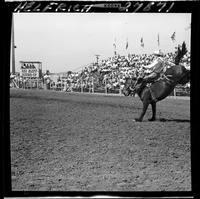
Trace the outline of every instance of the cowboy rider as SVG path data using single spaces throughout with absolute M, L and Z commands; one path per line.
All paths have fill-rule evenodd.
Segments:
M 154 60 L 150 65 L 144 66 L 143 65 L 144 72 L 143 69 L 140 73 L 137 79 L 139 79 L 141 78 L 142 80 L 140 84 L 142 87 L 143 83 L 151 83 L 158 79 L 161 75 L 162 74 L 165 72 L 166 68 L 170 67 L 175 65 L 175 64 L 171 62 L 164 59 L 164 55 L 161 50 L 156 50 L 158 51 L 154 51 L 153 56 L 154 54 Z M 134 93 L 136 92 L 135 87 L 137 83 L 136 84 L 131 86 L 130 89 Z M 146 75 L 144 71 L 148 70 L 151 71 L 150 74 Z
M 164 71 L 165 73 L 166 68 L 171 66 L 175 65 L 175 64 L 171 62 L 166 60 L 165 58 L 164 60 L 164 55 L 161 50 L 157 50 L 159 51 L 155 51 L 153 54 L 155 57 L 154 61 L 150 65 L 144 66 L 144 68 L 149 70 L 152 72 L 148 75 L 143 77 L 143 81 L 147 83 L 150 83 L 159 78 Z

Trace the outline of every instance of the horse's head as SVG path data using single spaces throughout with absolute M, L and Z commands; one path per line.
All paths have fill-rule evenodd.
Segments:
M 142 89 L 143 89 L 146 84 L 144 83 L 146 82 L 144 82 L 142 77 L 138 77 L 138 78 L 135 82 L 134 89 L 137 93 L 138 92 Z
M 127 78 L 124 85 L 122 92 L 125 96 L 127 96 L 136 92 L 138 88 L 140 88 L 142 82 L 142 78 Z

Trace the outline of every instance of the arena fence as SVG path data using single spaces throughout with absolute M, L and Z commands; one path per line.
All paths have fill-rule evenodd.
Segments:
M 28 79 L 20 79 L 22 80 L 16 79 L 17 80 L 13 79 L 10 82 L 10 87 L 20 88 L 25 89 L 43 89 L 44 87 L 43 81 L 40 79 L 37 78 L 33 79 L 35 78 L 31 79 L 30 78 Z
M 115 86 L 108 84 L 105 82 L 101 84 L 102 83 L 98 83 L 84 84 L 84 83 L 77 87 L 69 84 L 63 83 L 65 82 L 62 82 L 55 84 L 50 84 L 50 86 L 49 86 L 51 90 L 62 91 L 67 92 L 71 92 L 90 93 L 95 93 L 114 94 L 122 94 L 122 88 L 120 84 L 119 84 Z M 177 85 L 174 90 L 170 95 L 171 96 L 190 96 L 190 88 L 181 85 Z M 42 86 L 47 89 L 48 89 L 48 86 Z
M 67 92 L 71 92 L 90 93 L 95 93 L 114 94 L 122 94 L 122 88 L 120 84 L 120 82 L 118 85 L 114 86 L 104 81 L 105 82 L 98 82 L 92 81 L 91 83 L 87 84 L 86 85 L 83 81 L 79 86 L 73 86 L 72 84 L 68 84 L 65 82 L 56 82 L 58 83 L 53 82 L 46 84 L 40 79 L 23 79 L 22 81 L 16 80 L 12 80 L 10 83 L 10 87 L 12 87 L 24 89 L 39 89 L 50 90 Z M 174 90 L 170 95 L 171 96 L 190 96 L 190 88 L 181 85 L 177 85 Z

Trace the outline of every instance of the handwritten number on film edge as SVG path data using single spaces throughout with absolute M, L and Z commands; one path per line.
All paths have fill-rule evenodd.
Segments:
M 157 2 L 159 3 L 152 2 L 148 3 L 145 7 L 145 3 L 141 2 L 136 2 L 138 3 L 133 4 L 133 8 L 135 8 L 133 12 L 143 11 L 145 12 L 152 11 L 153 9 L 153 5 L 155 9 L 155 5 L 158 10 L 154 10 L 159 12 L 163 11 L 164 8 L 166 8 L 168 3 L 166 2 Z M 128 10 L 131 6 L 131 2 L 127 2 L 123 8 L 122 5 L 119 9 L 119 11 L 124 11 L 128 12 Z M 166 11 L 167 12 L 168 12 L 173 8 L 174 4 L 174 2 L 172 2 L 169 7 Z
M 14 12 L 32 12 L 30 11 L 37 12 L 46 12 L 50 11 L 61 12 L 90 12 L 92 8 L 98 7 L 99 8 L 109 8 L 112 12 L 113 7 L 114 9 L 118 8 L 120 12 L 121 11 L 130 12 L 131 8 L 134 10 L 131 12 L 136 12 L 140 11 L 149 12 L 149 11 L 160 12 L 166 10 L 165 12 L 169 12 L 173 7 L 175 3 L 173 2 L 157 2 L 159 3 L 153 2 L 149 2 L 147 5 L 146 2 L 135 2 L 135 3 L 128 1 L 128 3 L 127 1 L 123 7 L 120 3 L 98 4 L 99 3 L 85 5 L 77 4 L 74 5 L 70 2 L 49 2 L 44 6 L 39 2 L 21 2 L 14 7 Z
M 169 12 L 172 8 L 174 6 L 174 2 L 172 2 L 171 6 L 169 8 L 166 12 Z
M 128 12 L 129 7 L 131 6 L 131 2 L 127 2 L 124 7 L 121 6 L 119 7 L 119 11 L 124 11 Z
M 148 4 L 143 10 L 144 11 L 151 11 L 151 9 L 154 4 L 154 2 L 152 2 Z

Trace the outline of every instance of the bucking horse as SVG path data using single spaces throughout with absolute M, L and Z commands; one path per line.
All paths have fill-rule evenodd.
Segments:
M 166 70 L 159 79 L 149 85 L 145 82 L 144 83 L 143 78 L 139 77 L 135 79 L 136 78 L 127 78 L 124 87 L 122 91 L 126 96 L 136 92 L 138 96 L 139 96 L 143 104 L 143 108 L 141 113 L 139 117 L 134 119 L 134 121 L 138 121 L 140 122 L 142 121 L 148 107 L 150 103 L 152 107 L 152 117 L 148 120 L 151 121 L 155 121 L 156 119 L 156 104 L 157 102 L 162 100 L 171 94 L 177 84 L 179 84 L 183 85 L 189 82 L 190 80 L 190 70 L 187 70 L 184 66 L 180 65 L 179 64 L 180 60 L 187 51 L 183 53 L 183 47 L 181 52 L 180 48 L 175 59 L 175 65 L 168 68 Z

